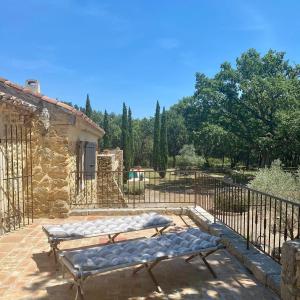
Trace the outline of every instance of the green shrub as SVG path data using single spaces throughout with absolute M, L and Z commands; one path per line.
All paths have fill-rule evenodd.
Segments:
M 208 165 L 211 167 L 227 167 L 225 166 L 229 167 L 230 166 L 230 162 L 229 158 L 224 158 L 224 164 L 223 161 L 221 158 L 217 158 L 209 157 L 208 160 Z
M 145 190 L 145 188 L 144 183 L 139 181 L 134 181 L 136 182 L 128 182 L 128 183 L 124 185 L 124 190 L 125 194 L 137 195 L 141 195 L 144 194 Z
M 300 168 L 297 173 L 293 175 L 293 173 L 285 172 L 282 168 L 280 160 L 275 160 L 272 164 L 270 168 L 266 168 L 260 169 L 257 173 L 255 177 L 248 185 L 249 187 L 272 195 L 288 199 L 300 201 L 300 177 L 299 179 L 300 172 Z
M 246 212 L 248 208 L 247 203 L 244 199 L 240 192 L 236 192 L 232 191 L 229 193 L 225 190 L 219 194 L 216 199 L 216 206 L 217 210 L 227 212 L 232 212 L 241 213 Z
M 254 179 L 254 176 L 249 174 L 245 174 L 237 171 L 232 171 L 230 175 L 230 176 L 232 179 L 234 183 L 243 184 L 247 184 L 250 180 Z
M 191 145 L 184 145 L 182 149 L 179 151 L 180 155 L 176 156 L 176 167 L 181 168 L 179 169 L 184 169 L 199 168 L 203 166 L 205 162 L 205 160 L 203 157 L 199 156 L 195 153 L 195 149 L 194 145 L 190 144 Z

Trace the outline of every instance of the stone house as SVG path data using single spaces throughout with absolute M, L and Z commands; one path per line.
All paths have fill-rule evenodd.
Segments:
M 40 94 L 39 82 L 32 80 L 27 81 L 24 88 L 0 77 L 0 221 L 0 232 L 9 230 L 27 222 L 30 218 L 42 216 L 51 217 L 66 217 L 70 209 L 71 191 L 77 188 L 81 190 L 84 182 L 95 179 L 97 167 L 98 140 L 102 138 L 105 131 L 91 120 L 83 113 L 64 103 Z

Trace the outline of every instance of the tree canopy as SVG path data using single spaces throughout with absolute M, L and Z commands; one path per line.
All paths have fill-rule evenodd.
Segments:
M 299 81 L 300 69 L 299 65 L 291 65 L 285 58 L 284 53 L 271 50 L 262 57 L 255 49 L 250 49 L 237 58 L 235 69 L 228 61 L 222 64 L 219 71 L 214 77 L 210 78 L 200 72 L 196 74 L 195 94 L 191 97 L 183 99 L 171 108 L 183 116 L 192 141 L 196 147 L 197 152 L 205 156 L 221 157 L 226 156 L 230 158 L 233 166 L 240 161 L 244 162 L 247 166 L 251 163 L 261 166 L 268 165 L 276 158 L 280 158 L 286 165 L 295 166 L 299 163 L 299 135 L 300 125 L 299 120 L 300 94 L 300 86 Z M 286 140 L 289 140 L 289 156 L 285 148 Z M 287 130 L 291 133 L 292 138 L 287 134 Z
M 233 167 L 239 163 L 249 166 L 269 166 L 273 160 L 279 158 L 286 167 L 297 167 L 300 163 L 300 66 L 289 62 L 285 57 L 285 53 L 272 50 L 262 55 L 254 49 L 250 49 L 238 57 L 234 65 L 228 62 L 222 63 L 219 70 L 214 76 L 210 77 L 200 72 L 196 73 L 194 94 L 185 97 L 165 111 L 164 126 L 158 100 L 154 118 L 135 119 L 124 103 L 122 116 L 112 113 L 103 113 L 92 109 L 91 118 L 106 130 L 107 136 L 100 144 L 114 148 L 118 146 L 125 150 L 126 156 L 126 139 L 129 140 L 129 153 L 133 154 L 129 161 L 131 166 L 135 165 L 152 166 L 157 170 L 161 167 L 160 151 L 163 146 L 160 138 L 166 134 L 162 127 L 166 126 L 167 143 L 168 155 L 173 158 L 173 167 L 176 163 L 176 158 L 185 144 L 194 145 L 196 153 L 203 156 L 209 165 L 209 158 L 229 159 Z M 88 113 L 90 102 L 84 110 Z M 87 105 L 89 99 L 87 95 Z

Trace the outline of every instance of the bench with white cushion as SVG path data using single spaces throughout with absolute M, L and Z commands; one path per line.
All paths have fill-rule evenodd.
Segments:
M 197 256 L 200 256 L 215 278 L 217 276 L 205 258 L 210 254 L 223 247 L 220 243 L 220 238 L 208 234 L 203 232 L 197 228 L 191 228 L 184 231 L 166 234 L 151 238 L 127 241 L 108 245 L 98 246 L 74 250 L 62 251 L 59 256 L 63 269 L 68 271 L 72 276 L 74 280 L 72 284 L 77 286 L 76 298 L 83 299 L 83 283 L 88 277 L 106 272 L 133 266 L 139 266 L 134 270 L 134 274 L 143 268 L 146 268 L 158 291 L 161 291 L 160 287 L 152 272 L 153 267 L 161 261 L 167 259 L 183 256 L 188 256 L 187 261 Z
M 52 225 L 45 225 L 41 227 L 47 236 L 51 248 L 49 255 L 54 252 L 54 257 L 56 261 L 56 252 L 58 249 L 58 245 L 63 241 L 94 237 L 98 236 L 107 235 L 110 243 L 114 243 L 115 239 L 119 234 L 129 232 L 150 229 L 156 229 L 154 236 L 160 234 L 168 227 L 175 224 L 170 218 L 154 213 L 144 213 L 144 214 L 132 216 L 116 217 L 105 219 L 99 219 L 88 221 L 84 221 Z

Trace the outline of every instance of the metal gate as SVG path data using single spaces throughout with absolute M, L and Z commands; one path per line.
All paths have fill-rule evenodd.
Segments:
M 31 129 L 21 125 L 4 125 L 4 129 L 1 133 L 0 138 L 0 235 L 22 227 L 29 224 L 33 221 L 33 200 L 32 177 L 32 156 Z

